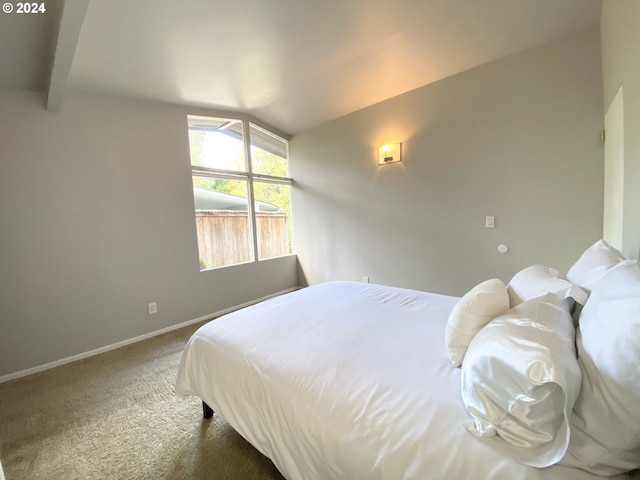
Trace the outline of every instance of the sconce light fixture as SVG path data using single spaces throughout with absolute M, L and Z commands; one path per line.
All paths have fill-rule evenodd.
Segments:
M 401 143 L 397 143 L 393 144 L 388 144 L 378 147 L 378 164 L 382 165 L 399 162 L 401 161 Z

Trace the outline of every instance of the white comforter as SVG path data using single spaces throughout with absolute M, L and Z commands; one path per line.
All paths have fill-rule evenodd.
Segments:
M 188 342 L 179 370 L 176 388 L 178 395 L 198 395 L 273 463 L 289 480 L 450 479 L 489 479 L 502 480 L 567 479 L 578 480 L 596 478 L 586 472 L 558 466 L 542 469 L 523 466 L 476 439 L 462 427 L 469 418 L 460 397 L 460 371 L 449 364 L 444 349 L 445 320 L 458 298 L 429 293 L 354 282 L 329 282 L 287 294 L 221 317 L 201 327 Z

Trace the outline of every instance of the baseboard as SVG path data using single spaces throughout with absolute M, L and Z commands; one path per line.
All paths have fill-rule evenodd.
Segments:
M 34 367 L 9 374 L 0 377 L 0 383 L 2 383 L 63 365 L 69 363 L 87 358 L 135 343 L 197 323 L 212 319 L 271 298 L 279 296 L 299 289 L 301 287 L 294 287 L 289 289 L 272 294 L 232 307 L 225 309 L 175 325 L 168 327 L 112 344 L 58 360 Z

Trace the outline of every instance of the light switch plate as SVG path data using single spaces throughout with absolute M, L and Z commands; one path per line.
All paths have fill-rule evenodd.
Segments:
M 491 228 L 495 228 L 495 217 L 493 216 L 486 216 L 485 219 L 485 228 L 489 229 Z

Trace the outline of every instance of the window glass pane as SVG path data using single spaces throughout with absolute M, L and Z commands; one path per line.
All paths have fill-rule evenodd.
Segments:
M 286 184 L 278 184 L 263 182 L 253 182 L 254 190 L 258 246 L 258 256 L 260 260 L 292 253 L 292 228 L 290 218 L 290 186 Z
M 192 166 L 201 166 L 223 170 L 246 171 L 246 163 L 244 157 L 242 122 L 240 120 L 193 116 L 188 116 L 190 153 Z
M 288 165 L 288 143 L 284 140 L 250 123 L 251 154 L 252 168 L 253 173 L 287 177 L 289 176 Z
M 193 175 L 194 198 L 200 268 L 203 270 L 252 261 L 253 256 L 248 214 L 247 187 L 247 181 L 206 177 Z

